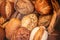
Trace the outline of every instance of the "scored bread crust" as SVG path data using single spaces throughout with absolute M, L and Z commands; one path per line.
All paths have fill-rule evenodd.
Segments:
M 30 40 L 47 40 L 48 36 L 48 32 L 46 31 L 44 26 L 39 27 L 41 28 L 38 27 L 34 28 L 31 33 L 30 36 Z
M 37 27 L 33 29 L 30 35 L 30 40 L 33 40 L 35 34 L 39 29 L 39 27 Z
M 47 40 L 48 36 L 48 32 L 45 30 L 41 39 L 42 40 Z
M 38 13 L 42 15 L 45 14 L 49 14 L 50 13 L 52 9 L 50 0 L 36 0 L 35 4 L 35 8 Z

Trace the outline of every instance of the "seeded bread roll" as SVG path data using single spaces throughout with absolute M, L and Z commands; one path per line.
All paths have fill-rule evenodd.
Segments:
M 14 32 L 16 30 L 20 27 L 20 20 L 16 19 L 17 18 L 14 18 L 10 19 L 10 20 L 7 24 L 5 28 L 6 34 L 6 38 L 10 40 L 11 38 L 11 36 Z
M 47 40 L 48 36 L 48 32 L 46 30 L 44 26 L 39 26 L 41 27 L 37 27 L 33 29 L 30 35 L 30 39 L 28 40 Z
M 30 35 L 30 31 L 27 29 L 23 27 L 22 27 L 18 29 L 12 36 L 11 40 L 29 40 Z
M 42 16 L 39 16 L 39 20 L 38 24 L 39 26 L 43 26 L 47 27 L 50 23 L 52 16 L 53 15 L 46 15 Z
M 21 22 L 21 26 L 24 27 L 25 27 L 29 30 L 31 31 L 33 28 L 37 26 L 37 22 L 38 20 L 36 15 L 34 14 L 31 14 L 24 16 Z
M 42 15 L 47 14 L 49 14 L 50 13 L 52 9 L 51 2 L 50 0 L 36 0 L 35 4 L 35 8 L 38 13 Z
M 17 0 L 15 4 L 15 9 L 22 14 L 28 14 L 32 12 L 33 12 L 34 8 L 31 2 L 29 1 L 31 0 Z

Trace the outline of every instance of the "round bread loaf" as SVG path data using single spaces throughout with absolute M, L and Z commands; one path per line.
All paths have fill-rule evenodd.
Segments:
M 39 20 L 38 24 L 39 26 L 43 26 L 47 27 L 50 23 L 51 21 L 52 15 L 42 15 L 44 16 L 39 16 Z
M 7 23 L 7 24 L 5 28 L 6 34 L 6 38 L 10 40 L 11 38 L 11 36 L 15 31 L 16 30 L 20 27 L 20 23 L 21 24 L 19 19 L 13 18 Z
M 15 9 L 22 14 L 28 14 L 34 11 L 34 8 L 31 2 L 29 1 L 31 0 L 17 0 L 15 4 Z
M 52 9 L 51 2 L 50 0 L 36 0 L 35 4 L 35 8 L 38 13 L 42 15 L 47 14 L 49 14 L 50 13 Z
M 23 27 L 22 27 L 18 29 L 12 36 L 11 40 L 29 40 L 30 35 L 30 31 L 27 29 Z
M 27 29 L 31 31 L 33 28 L 37 26 L 37 22 L 38 20 L 36 15 L 34 14 L 30 14 L 28 15 L 23 17 L 22 22 L 21 20 L 21 25 L 22 27 L 26 27 Z
M 48 32 L 46 30 L 44 26 L 39 26 L 41 27 L 37 27 L 33 29 L 30 35 L 30 39 L 28 40 L 47 40 L 48 36 Z

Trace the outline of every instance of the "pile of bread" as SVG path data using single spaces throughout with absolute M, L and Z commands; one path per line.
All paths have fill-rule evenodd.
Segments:
M 0 40 L 48 40 L 48 36 L 54 31 L 54 26 L 56 22 L 55 22 L 57 17 L 58 11 L 60 7 L 57 1 L 55 0 L 0 0 Z

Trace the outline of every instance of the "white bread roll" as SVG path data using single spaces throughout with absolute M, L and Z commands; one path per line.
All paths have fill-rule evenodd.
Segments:
M 46 30 L 44 26 L 39 26 L 41 27 L 37 27 L 33 29 L 30 35 L 30 39 L 28 40 L 47 40 L 48 36 L 48 32 Z

